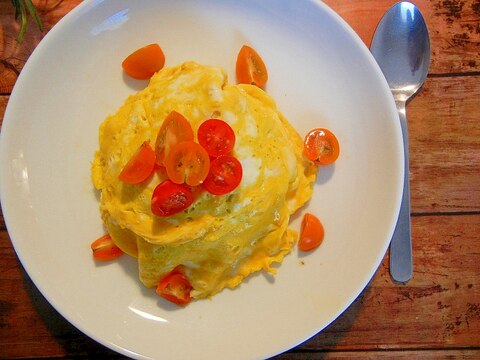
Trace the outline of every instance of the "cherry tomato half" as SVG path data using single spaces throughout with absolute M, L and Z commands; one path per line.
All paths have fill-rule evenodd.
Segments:
M 218 119 L 210 119 L 203 122 L 200 126 L 197 133 L 198 141 L 205 149 L 209 155 L 215 157 L 228 154 L 233 148 L 235 144 L 235 133 L 229 124 L 222 120 Z
M 164 53 L 158 44 L 149 44 L 131 53 L 122 63 L 122 67 L 126 74 L 136 79 L 142 79 L 142 80 L 151 78 L 153 74 L 163 68 L 165 61 Z
M 156 293 L 167 300 L 174 303 L 178 305 L 187 305 L 191 300 L 190 292 L 193 288 L 190 283 L 187 277 L 177 267 L 171 272 L 162 278 L 157 286 Z
M 165 161 L 165 167 L 169 179 L 178 184 L 185 183 L 192 186 L 200 185 L 206 178 L 210 168 L 210 159 L 205 149 L 200 145 L 192 141 L 184 141 L 172 147 Z
M 306 213 L 302 221 L 299 241 L 298 244 L 299 249 L 303 251 L 310 251 L 314 249 L 320 245 L 323 241 L 324 237 L 324 230 L 323 226 L 318 218 L 312 214 Z
M 148 141 L 145 141 L 129 160 L 122 170 L 119 175 L 119 179 L 124 182 L 128 184 L 137 184 L 142 182 L 146 180 L 153 172 L 155 164 L 155 153 Z
M 319 128 L 310 131 L 306 136 L 304 140 L 304 152 L 308 159 L 319 165 L 329 165 L 336 161 L 339 155 L 340 151 L 339 143 L 335 135 L 327 129 Z
M 190 187 L 184 184 L 176 184 L 169 179 L 168 179 L 157 185 L 152 194 L 151 207 L 152 213 L 160 217 L 167 217 L 177 213 L 189 207 L 194 202 L 194 196 Z
M 268 75 L 267 70 L 262 58 L 260 56 L 254 49 L 247 45 L 244 45 L 239 52 L 237 57 L 236 66 L 236 75 L 238 83 L 248 84 L 252 84 L 261 87 L 266 83 L 268 79 Z
M 243 172 L 241 163 L 234 157 L 229 155 L 222 155 L 213 160 L 210 165 L 210 170 L 203 184 L 204 188 L 209 192 L 215 195 L 221 195 L 226 194 L 234 190 L 240 183 L 242 178 Z
M 124 254 L 120 248 L 116 246 L 109 234 L 108 234 L 101 237 L 96 240 L 91 244 L 91 248 L 93 252 L 93 256 L 96 260 L 103 261 L 109 261 L 117 258 Z
M 194 141 L 194 132 L 188 120 L 182 115 L 176 111 L 172 111 L 165 119 L 157 135 L 155 147 L 155 151 L 157 158 L 157 164 L 164 167 L 166 157 L 173 146 L 184 141 Z

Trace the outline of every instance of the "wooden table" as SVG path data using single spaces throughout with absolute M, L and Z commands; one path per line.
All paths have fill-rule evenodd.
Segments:
M 426 18 L 431 37 L 432 55 L 429 75 L 422 91 L 408 106 L 412 211 L 412 227 L 414 262 L 414 276 L 408 284 L 400 285 L 393 282 L 389 275 L 387 254 L 372 281 L 350 308 L 325 330 L 300 346 L 278 357 L 282 359 L 327 358 L 363 358 L 480 359 L 480 0 L 418 0 L 417 4 Z M 24 271 L 15 254 L 2 217 L 0 217 L 0 358 L 122 358 L 78 331 L 58 314 L 39 292 Z M 24 40 L 20 45 L 15 41 L 19 27 L 15 21 L 10 0 L 0 0 L 0 120 L 3 115 L 14 84 L 30 54 L 48 30 L 64 15 L 78 4 L 79 0 L 35 0 L 45 26 L 43 34 L 31 22 Z M 344 18 L 368 45 L 378 21 L 395 0 L 326 0 L 328 4 Z

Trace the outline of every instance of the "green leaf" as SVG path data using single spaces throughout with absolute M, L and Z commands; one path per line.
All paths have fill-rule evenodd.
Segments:
M 29 15 L 33 18 L 36 24 L 40 31 L 44 30 L 43 29 L 43 25 L 36 9 L 31 0 L 11 0 L 12 4 L 15 9 L 15 19 L 17 20 L 21 17 L 21 28 L 18 35 L 17 39 L 18 43 L 22 41 L 26 31 L 27 27 L 27 9 Z

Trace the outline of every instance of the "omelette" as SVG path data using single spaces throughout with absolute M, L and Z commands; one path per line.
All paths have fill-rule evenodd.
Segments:
M 138 260 L 139 278 L 146 287 L 155 288 L 166 274 L 181 266 L 192 287 L 191 297 L 195 299 L 210 297 L 225 288 L 235 288 L 250 274 L 263 270 L 275 274 L 272 263 L 279 262 L 290 252 L 297 239 L 297 232 L 289 228 L 289 217 L 311 198 L 317 167 L 303 156 L 303 139 L 278 110 L 275 102 L 265 91 L 253 85 L 228 83 L 225 70 L 220 67 L 200 65 L 194 62 L 187 62 L 177 66 L 164 68 L 154 75 L 146 88 L 128 97 L 118 110 L 103 121 L 99 129 L 99 145 L 92 164 L 92 178 L 95 188 L 100 191 L 100 210 L 102 219 L 108 232 L 117 246 Z M 159 217 L 152 213 L 150 203 L 155 186 L 167 178 L 165 172 L 159 169 L 146 181 L 133 185 L 120 181 L 118 175 L 137 149 L 146 141 L 154 143 L 164 120 L 172 110 L 182 114 L 190 123 L 195 133 L 202 122 L 211 118 L 218 118 L 228 123 L 235 132 L 236 140 L 232 153 L 241 163 L 243 171 L 242 180 L 236 189 L 226 195 L 214 195 L 200 189 L 192 205 L 183 211 L 166 217 Z

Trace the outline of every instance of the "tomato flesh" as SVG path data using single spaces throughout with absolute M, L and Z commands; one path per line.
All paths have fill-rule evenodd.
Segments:
M 161 47 L 157 44 L 150 44 L 135 51 L 125 58 L 122 63 L 122 67 L 126 74 L 136 79 L 144 80 L 152 77 L 154 73 L 162 69 L 165 63 L 165 57 Z
M 235 143 L 235 133 L 229 124 L 222 120 L 218 119 L 210 119 L 203 122 L 200 126 L 197 133 L 198 141 L 206 150 L 209 155 L 215 157 L 228 154 L 234 147 Z
M 323 241 L 324 237 L 324 230 L 323 226 L 320 221 L 314 214 L 306 213 L 302 221 L 301 228 L 300 236 L 298 244 L 299 249 L 303 251 L 310 251 L 314 249 L 320 245 Z
M 304 140 L 304 152 L 307 158 L 318 165 L 328 165 L 334 163 L 338 158 L 340 151 L 339 143 L 335 135 L 327 129 L 322 128 L 318 128 L 310 131 L 306 136 Z
M 238 83 L 247 84 L 252 84 L 260 87 L 264 86 L 268 79 L 268 75 L 266 66 L 259 54 L 254 49 L 247 45 L 243 45 L 237 56 L 236 67 L 236 75 Z
M 151 207 L 152 213 L 160 217 L 167 217 L 184 210 L 192 204 L 194 200 L 194 196 L 190 187 L 184 184 L 176 184 L 169 179 L 168 179 L 157 185 L 152 194 Z
M 156 290 L 157 294 L 165 299 L 178 305 L 187 305 L 191 301 L 191 297 L 190 293 L 193 288 L 190 283 L 188 279 L 178 267 L 171 272 L 162 278 L 159 283 Z
M 192 186 L 196 186 L 201 184 L 204 181 L 208 174 L 210 166 L 210 159 L 205 149 L 200 145 L 192 141 L 184 141 L 172 147 L 165 161 L 165 166 L 167 174 L 170 180 L 178 184 L 185 183 Z
M 165 160 L 171 148 L 177 144 L 184 141 L 194 141 L 194 132 L 188 120 L 181 114 L 173 110 L 165 119 L 158 133 L 155 146 L 156 161 L 159 166 L 165 166 Z
M 113 260 L 119 257 L 124 254 L 120 248 L 116 246 L 109 234 L 107 234 L 97 239 L 91 244 L 91 248 L 93 253 L 93 257 L 97 260 L 102 261 L 108 261 Z
M 204 188 L 209 192 L 215 195 L 223 195 L 231 192 L 240 184 L 243 174 L 242 164 L 235 157 L 228 155 L 222 155 L 211 161 L 210 170 L 203 184 Z
M 120 173 L 118 177 L 122 181 L 128 184 L 136 184 L 140 183 L 144 181 L 153 173 L 155 165 L 155 153 L 148 141 L 145 141 L 129 160 Z

